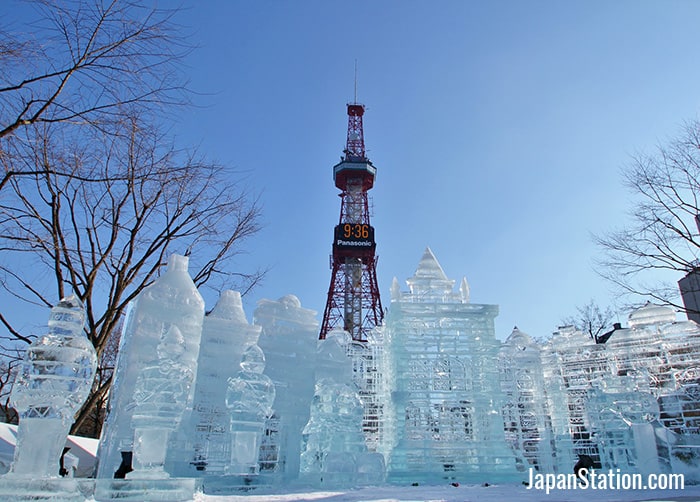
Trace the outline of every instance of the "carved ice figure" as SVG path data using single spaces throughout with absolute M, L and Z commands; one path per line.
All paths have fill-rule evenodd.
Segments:
M 170 434 L 178 425 L 186 404 L 193 375 L 192 369 L 183 359 L 185 349 L 183 336 L 177 326 L 171 325 L 166 331 L 156 349 L 157 359 L 150 365 L 143 368 L 137 378 L 133 397 L 134 409 L 132 420 L 134 431 L 133 472 L 126 474 L 127 479 L 161 478 L 170 476 L 164 470 L 164 463 Z
M 358 470 L 356 455 L 366 453 L 366 448 L 361 430 L 363 411 L 363 407 L 355 389 L 345 383 L 338 383 L 329 378 L 323 378 L 316 383 L 315 394 L 312 402 L 310 419 L 303 432 L 304 442 L 300 471 L 305 474 L 320 474 L 319 480 L 325 483 L 352 483 Z
M 72 295 L 63 299 L 52 309 L 48 323 L 49 333 L 34 340 L 27 350 L 12 390 L 10 401 L 19 414 L 19 425 L 14 460 L 8 477 L 50 478 L 59 476 L 59 462 L 74 415 L 80 408 L 88 396 L 95 374 L 97 361 L 95 349 L 83 333 L 85 314 L 83 304 L 76 296 Z
M 542 364 L 539 344 L 528 335 L 515 327 L 499 351 L 499 363 L 501 390 L 505 401 L 502 408 L 506 439 L 516 455 L 516 465 L 519 471 L 525 471 L 531 467 L 543 472 L 553 472 L 551 444 L 551 430 L 547 406 Z
M 258 474 L 259 467 L 258 462 L 261 438 L 264 430 L 266 419 L 272 414 L 272 404 L 275 398 L 275 387 L 270 378 L 263 374 L 265 366 L 265 358 L 263 352 L 257 345 L 253 344 L 245 350 L 240 365 L 241 369 L 236 376 L 229 379 L 226 399 L 226 403 L 231 415 L 231 462 L 226 468 L 227 474 L 252 475 Z
M 178 446 L 169 451 L 167 465 L 173 464 L 175 471 L 184 476 L 222 474 L 230 459 L 230 414 L 226 407 L 226 398 L 228 379 L 231 375 L 231 368 L 239 366 L 245 348 L 252 343 L 257 342 L 261 327 L 248 324 L 243 307 L 240 292 L 225 289 L 221 294 L 217 304 L 204 318 L 195 389 L 192 418 L 180 426 Z
M 352 357 L 354 349 L 349 333 L 341 330 L 334 330 L 328 333 L 325 340 L 319 340 L 317 345 L 315 375 L 316 385 L 310 411 L 310 418 L 303 431 L 303 443 L 300 464 L 300 471 L 306 480 L 325 485 L 341 485 L 362 484 L 384 481 L 384 457 L 378 453 L 368 453 L 363 432 L 363 420 L 365 409 L 358 393 L 358 387 L 353 380 L 358 369 L 356 358 L 348 357 L 348 349 Z
M 168 478 L 163 463 L 168 437 L 192 402 L 194 376 L 196 372 L 204 309 L 204 302 L 188 272 L 188 257 L 171 254 L 166 272 L 152 284 L 140 293 L 131 309 L 121 341 L 107 417 L 100 442 L 98 478 L 123 477 L 131 466 L 119 463 L 129 458 L 131 451 L 134 467 L 139 472 L 131 472 L 126 477 L 134 479 Z

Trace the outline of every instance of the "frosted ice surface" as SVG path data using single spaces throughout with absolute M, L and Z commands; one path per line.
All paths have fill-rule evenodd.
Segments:
M 37 478 L 58 477 L 59 462 L 74 415 L 86 399 L 92 385 L 97 363 L 95 350 L 83 332 L 85 314 L 83 305 L 76 296 L 72 295 L 63 299 L 52 309 L 48 323 L 48 333 L 36 339 L 27 349 L 16 380 L 13 386 L 10 401 L 19 414 L 19 423 L 15 455 L 10 475 Z
M 647 302 L 647 304 L 641 308 L 637 309 L 630 314 L 628 319 L 629 327 L 634 328 L 657 324 L 671 323 L 676 321 L 676 313 L 671 307 L 657 305 Z
M 178 425 L 186 409 L 192 405 L 194 377 L 196 373 L 204 310 L 204 303 L 188 272 L 188 257 L 171 254 L 166 272 L 152 284 L 141 292 L 135 301 L 122 336 L 109 405 L 110 411 L 104 425 L 99 450 L 98 478 L 112 478 L 120 466 L 123 452 L 133 452 L 133 466 L 135 471 L 126 475 L 131 478 L 166 478 L 170 475 L 163 469 L 170 434 Z

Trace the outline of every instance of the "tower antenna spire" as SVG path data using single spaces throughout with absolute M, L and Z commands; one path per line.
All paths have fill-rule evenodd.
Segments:
M 354 74 L 354 97 L 353 104 L 357 104 L 357 59 L 355 59 Z

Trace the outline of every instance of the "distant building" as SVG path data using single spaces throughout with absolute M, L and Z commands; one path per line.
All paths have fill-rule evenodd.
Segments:
M 687 318 L 700 324 L 700 268 L 695 268 L 686 274 L 678 283 L 682 298 L 687 314 Z

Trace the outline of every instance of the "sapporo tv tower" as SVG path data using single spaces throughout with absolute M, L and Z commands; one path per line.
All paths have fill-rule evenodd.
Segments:
M 331 261 L 331 280 L 319 338 L 324 340 L 329 330 L 341 328 L 349 332 L 354 341 L 365 342 L 369 331 L 383 321 L 383 312 L 377 283 L 374 229 L 371 225 L 367 192 L 373 187 L 376 169 L 366 156 L 363 131 L 363 116 L 365 107 L 355 101 L 347 105 L 348 125 L 346 146 L 341 162 L 333 167 L 335 186 L 340 190 L 341 204 L 339 224 L 335 227 Z

